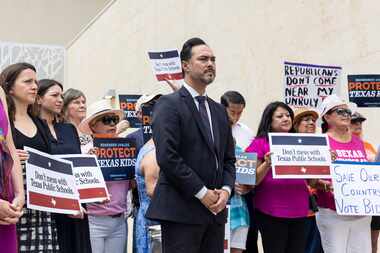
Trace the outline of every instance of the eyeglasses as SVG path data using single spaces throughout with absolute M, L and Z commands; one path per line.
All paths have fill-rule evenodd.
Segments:
M 97 120 L 100 121 L 105 125 L 108 125 L 115 124 L 116 126 L 117 122 L 118 124 L 120 120 L 119 116 L 115 115 L 106 115 L 102 117 Z
M 308 122 L 312 121 L 310 122 L 314 123 L 316 122 L 316 118 L 312 116 L 306 116 L 302 118 L 301 121 Z
M 341 116 L 350 117 L 352 116 L 352 111 L 349 109 L 341 108 L 339 108 L 334 110 L 331 112 L 336 112 L 336 114 Z

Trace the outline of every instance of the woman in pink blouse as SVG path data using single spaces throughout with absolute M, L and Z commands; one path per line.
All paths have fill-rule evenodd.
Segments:
M 308 220 L 307 218 L 309 206 L 309 195 L 306 181 L 302 179 L 273 179 L 270 159 L 268 135 L 269 132 L 294 132 L 292 125 L 294 117 L 292 109 L 287 105 L 282 102 L 272 102 L 264 109 L 256 137 L 245 151 L 249 152 L 253 152 L 257 153 L 258 161 L 256 191 L 253 201 L 256 219 L 262 238 L 264 252 L 269 253 L 304 253 L 306 244 L 307 226 Z

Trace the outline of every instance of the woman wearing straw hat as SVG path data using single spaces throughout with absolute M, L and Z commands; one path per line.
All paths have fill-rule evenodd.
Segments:
M 311 108 L 300 108 L 295 111 L 293 125 L 296 132 L 299 133 L 308 133 L 312 134 L 316 133 L 316 122 L 319 116 L 318 112 Z M 309 210 L 309 222 L 310 220 L 306 246 L 305 253 L 319 253 L 323 252 L 320 236 L 316 222 L 315 217 L 315 212 L 316 206 L 314 206 L 313 210 Z M 315 197 L 314 195 L 316 190 L 313 187 L 309 186 L 310 198 L 310 203 L 315 203 Z M 315 180 L 309 180 L 309 184 L 315 183 Z
M 93 253 L 106 253 L 104 252 L 120 253 L 124 252 L 127 239 L 127 228 L 124 215 L 127 210 L 127 195 L 129 188 L 129 181 L 114 181 L 106 182 L 107 187 L 110 194 L 110 201 L 106 203 L 87 204 L 89 222 L 91 245 Z M 99 135 L 106 135 L 110 137 L 116 137 L 116 124 L 125 116 L 122 110 L 112 108 L 109 100 L 101 100 L 92 104 L 88 107 L 87 116 L 79 125 L 79 129 L 82 133 L 94 136 Z M 91 153 L 94 151 L 93 146 L 93 140 L 82 147 L 82 153 Z

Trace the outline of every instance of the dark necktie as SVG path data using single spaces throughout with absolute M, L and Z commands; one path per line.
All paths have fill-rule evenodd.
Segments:
M 199 109 L 200 115 L 208 137 L 210 142 L 213 143 L 212 132 L 211 133 L 210 123 L 206 108 L 205 104 L 206 96 L 196 96 L 195 98 L 199 103 Z

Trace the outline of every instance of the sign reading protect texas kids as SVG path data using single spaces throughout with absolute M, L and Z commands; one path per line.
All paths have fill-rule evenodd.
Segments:
M 270 151 L 272 153 L 271 157 L 273 178 L 331 178 L 330 174 L 331 156 L 327 135 L 323 134 L 276 133 L 269 133 Z
M 66 214 L 76 214 L 80 213 L 79 195 L 76 185 L 75 178 L 73 174 L 73 168 L 71 162 L 56 158 L 50 155 L 31 148 L 26 147 L 24 148 L 29 154 L 29 158 L 26 163 L 27 204 L 27 208 L 43 211 Z
M 96 155 L 98 159 L 98 163 L 101 168 L 103 175 L 105 181 L 115 181 L 126 180 L 134 178 L 135 162 L 136 164 L 137 152 L 135 142 L 133 139 L 125 138 L 94 138 L 94 147 L 96 147 Z

